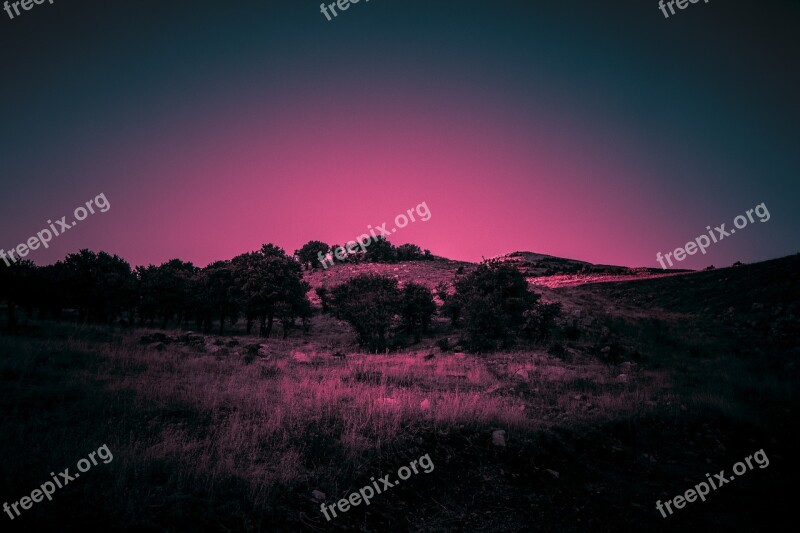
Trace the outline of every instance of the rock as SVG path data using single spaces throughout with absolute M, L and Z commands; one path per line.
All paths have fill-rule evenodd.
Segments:
M 546 469 L 547 472 L 555 479 L 559 479 L 560 475 L 558 471 L 555 471 L 550 469 Z
M 502 447 L 506 447 L 506 432 L 503 430 L 494 430 L 492 434 L 492 444 L 496 446 Z
M 619 383 L 627 383 L 629 382 L 629 378 L 628 375 L 623 373 L 617 376 L 616 381 Z
M 375 405 L 380 407 L 395 408 L 400 406 L 398 400 L 391 398 L 386 397 L 384 398 L 379 398 L 375 400 Z
M 249 344 L 245 346 L 244 347 L 245 352 L 252 355 L 258 355 L 258 354 L 261 349 L 261 345 L 256 343 L 252 343 L 254 344 Z
M 529 380 L 529 375 L 526 369 L 521 369 L 519 370 L 518 370 L 514 373 L 514 377 L 520 378 L 525 380 Z
M 627 362 L 623 362 L 620 366 L 620 370 L 624 372 L 629 372 L 633 369 L 634 363 L 626 361 Z
M 325 493 L 315 489 L 315 490 L 312 491 L 312 495 L 314 499 L 318 501 L 322 501 L 326 499 L 327 497 Z
M 422 411 L 426 411 L 430 410 L 430 403 L 429 399 L 425 398 L 420 404 L 420 408 Z
M 485 392 L 485 394 L 491 394 L 495 392 L 501 388 L 499 384 L 497 384 L 490 386 Z
M 305 353 L 298 350 L 294 350 L 291 354 L 291 358 L 295 361 L 301 363 L 311 363 L 311 357 Z
M 465 353 L 461 352 L 456 352 L 455 351 L 454 356 L 456 359 L 463 359 L 466 357 Z
M 346 356 L 340 352 L 336 352 L 331 355 L 335 358 L 346 359 Z

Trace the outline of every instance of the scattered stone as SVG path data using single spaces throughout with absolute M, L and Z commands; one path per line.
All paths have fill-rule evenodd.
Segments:
M 529 375 L 527 371 L 524 369 L 519 369 L 514 373 L 514 377 L 517 377 L 522 379 L 527 380 L 529 379 Z
M 547 472 L 555 479 L 559 479 L 560 475 L 558 471 L 555 471 L 550 469 L 546 469 Z
M 312 491 L 312 495 L 316 501 L 322 501 L 326 499 L 327 497 L 325 493 L 316 489 Z
M 249 344 L 245 346 L 244 347 L 245 352 L 251 355 L 258 355 L 259 352 L 261 348 L 260 344 L 254 343 L 256 344 Z
M 336 352 L 331 355 L 335 358 L 346 359 L 346 356 L 340 352 Z
M 459 351 L 454 353 L 454 357 L 457 359 L 464 359 L 466 356 L 464 352 L 461 352 Z
M 380 407 L 384 407 L 393 408 L 399 407 L 399 401 L 393 398 L 384 397 L 386 398 L 379 398 L 375 400 L 375 404 Z
M 485 394 L 491 394 L 495 392 L 501 388 L 499 384 L 497 384 L 490 386 L 485 392 Z
M 420 408 L 422 411 L 426 411 L 430 410 L 430 403 L 429 399 L 425 398 L 420 404 Z
M 506 447 L 506 432 L 503 430 L 494 430 L 492 434 L 492 444 L 496 446 L 502 447 Z
M 629 381 L 629 377 L 628 375 L 623 373 L 617 376 L 616 381 L 619 383 L 628 383 Z
M 311 357 L 305 353 L 298 350 L 294 350 L 291 354 L 291 358 L 295 361 L 301 363 L 311 363 Z

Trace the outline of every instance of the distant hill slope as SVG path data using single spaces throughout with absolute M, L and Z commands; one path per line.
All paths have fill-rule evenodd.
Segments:
M 579 274 L 635 275 L 643 273 L 658 274 L 663 274 L 667 272 L 685 272 L 685 270 L 672 270 L 666 271 L 656 268 L 633 268 L 621 266 L 594 264 L 588 262 L 529 252 L 516 252 L 493 258 L 493 260 L 515 264 L 523 274 L 529 277 L 538 277 L 556 275 Z
M 587 291 L 601 291 L 611 298 L 622 301 L 639 302 L 644 305 L 680 312 L 694 312 L 704 310 L 715 314 L 732 312 L 753 311 L 766 315 L 772 313 L 779 314 L 789 309 L 797 313 L 800 306 L 800 254 L 792 256 L 746 265 L 690 273 L 683 275 L 643 280 L 636 283 L 609 283 L 602 286 L 586 287 Z M 800 323 L 800 315 L 793 318 Z

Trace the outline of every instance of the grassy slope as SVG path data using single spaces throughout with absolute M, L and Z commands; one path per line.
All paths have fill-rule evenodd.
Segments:
M 498 531 L 755 530 L 767 514 L 780 519 L 790 504 L 797 440 L 796 349 L 798 261 L 796 257 L 745 267 L 659 279 L 544 289 L 547 298 L 561 301 L 581 332 L 577 339 L 553 339 L 565 349 L 560 358 L 548 354 L 545 347 L 481 356 L 439 353 L 431 337 L 401 355 L 375 356 L 357 354 L 348 330 L 328 316 L 316 317 L 312 334 L 264 342 L 237 335 L 220 339 L 209 337 L 201 348 L 170 343 L 162 352 L 138 342 L 141 332 L 48 324 L 21 337 L 0 337 L 1 449 L 0 485 L 3 501 L 14 501 L 105 442 L 115 455 L 112 464 L 97 466 L 76 482 L 6 525 L 71 530 L 102 526 L 134 530 L 229 530 Z M 336 500 L 428 452 L 436 468 L 327 523 L 310 493 L 316 489 Z M 750 473 L 665 520 L 654 509 L 655 500 L 670 498 L 761 448 L 770 456 L 770 467 Z M 312 286 L 375 269 L 430 284 L 449 279 L 459 263 L 439 261 L 390 265 L 344 265 L 310 276 Z M 508 432 L 507 448 L 491 446 L 491 433 L 499 427 Z M 260 356 L 250 359 L 240 347 L 249 342 L 263 342 Z M 454 336 L 445 322 L 437 322 L 437 336 Z M 349 354 L 343 362 L 329 356 L 340 348 Z M 217 346 L 235 339 L 239 346 Z

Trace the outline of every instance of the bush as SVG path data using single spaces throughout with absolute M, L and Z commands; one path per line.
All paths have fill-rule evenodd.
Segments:
M 436 309 L 431 290 L 423 285 L 409 281 L 404 287 L 402 293 L 402 313 L 407 333 L 415 332 L 415 339 L 419 340 L 419 329 L 421 328 L 423 332 L 427 332 Z
M 324 258 L 326 254 L 330 251 L 329 245 L 323 242 L 311 240 L 300 248 L 301 249 L 295 251 L 295 255 L 299 262 L 305 267 L 309 269 L 322 268 L 323 266 L 320 257 Z
M 561 303 L 554 303 L 544 304 L 539 302 L 535 302 L 533 307 L 525 312 L 525 319 L 524 332 L 530 338 L 538 340 L 546 339 L 550 334 L 555 324 L 555 319 L 561 315 Z
M 549 317 L 555 311 L 553 307 L 537 305 L 540 296 L 531 291 L 525 278 L 515 267 L 498 263 L 484 263 L 471 273 L 455 280 L 456 293 L 446 301 L 447 312 L 453 317 L 462 317 L 466 335 L 465 342 L 471 350 L 482 350 L 512 345 L 519 334 L 539 331 Z
M 330 303 L 331 294 L 327 287 L 317 287 L 316 292 L 320 300 L 322 308 L 322 312 L 328 312 L 330 307 Z
M 400 314 L 402 306 L 402 296 L 395 279 L 372 274 L 362 274 L 332 289 L 331 309 L 336 317 L 349 323 L 356 332 L 359 344 L 371 351 L 381 351 L 389 347 L 390 339 L 388 334 L 395 324 L 395 317 Z

